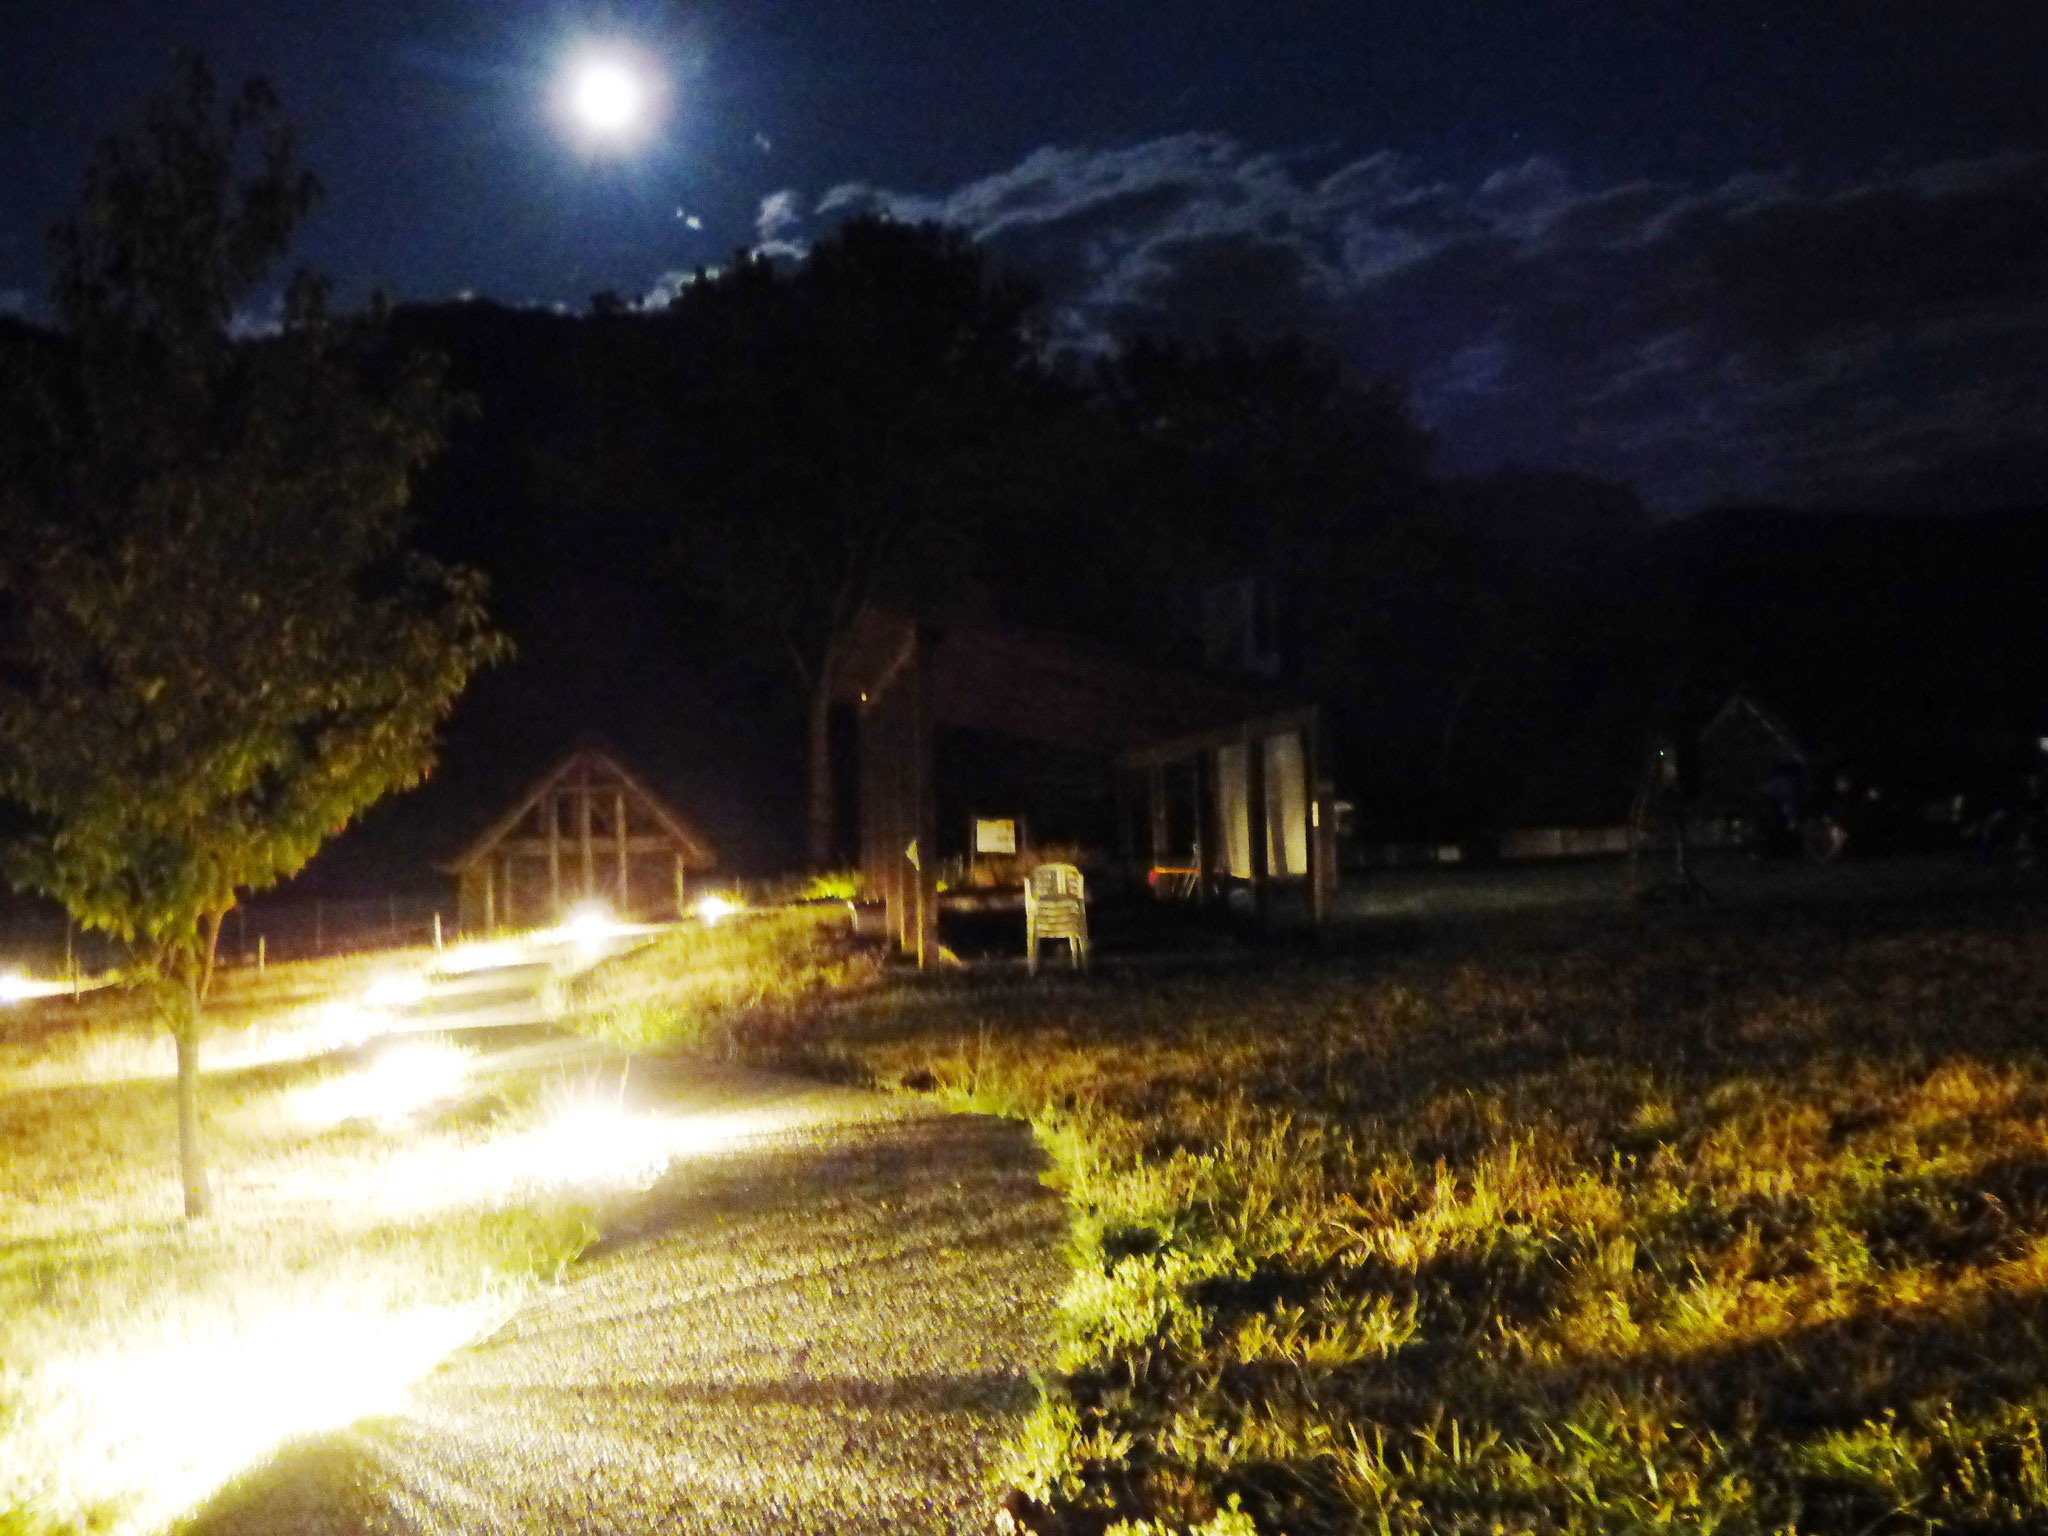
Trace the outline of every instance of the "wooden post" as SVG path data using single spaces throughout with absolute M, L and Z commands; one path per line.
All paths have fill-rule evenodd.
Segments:
M 495 858 L 487 855 L 483 861 L 484 877 L 484 929 L 487 935 L 495 933 L 497 928 L 495 893 Z
M 681 919 L 687 914 L 686 866 L 682 852 L 678 849 L 673 856 L 676 918 Z
M 1334 783 L 1329 776 L 1326 739 L 1318 710 L 1311 714 L 1305 750 L 1306 768 L 1309 784 L 1309 845 L 1312 919 L 1319 925 L 1328 922 L 1332 914 L 1337 884 L 1335 809 Z
M 627 917 L 631 909 L 629 877 L 630 873 L 627 822 L 627 805 L 624 791 L 622 787 L 614 793 L 615 839 L 617 864 L 618 898 L 616 916 L 622 919 Z
M 266 974 L 267 966 L 267 936 L 259 932 L 257 950 L 257 962 L 259 979 Z
M 1137 879 L 1137 859 L 1131 772 L 1120 767 L 1112 767 L 1120 874 L 1127 890 Z M 974 845 L 970 836 L 969 849 Z
M 433 914 L 433 946 L 436 952 L 442 951 L 444 946 L 442 916 L 437 909 Z
M 562 920 L 560 810 L 560 797 L 555 786 L 550 786 L 544 801 L 546 811 L 551 910 L 554 921 L 558 923 Z
M 1255 915 L 1263 925 L 1268 916 L 1268 906 L 1270 814 L 1267 803 L 1268 785 L 1264 738 L 1247 733 L 1245 740 L 1245 810 L 1251 883 Z
M 1165 866 L 1170 862 L 1169 833 L 1169 809 L 1166 788 L 1164 764 L 1153 764 L 1147 774 L 1149 817 L 1150 852 L 1152 865 L 1156 868 Z M 1200 840 L 1197 832 L 1197 846 Z
M 911 693 L 914 777 L 912 802 L 916 842 L 922 852 L 916 874 L 916 956 L 920 970 L 937 963 L 939 944 L 936 882 L 937 852 L 935 798 L 933 785 L 934 753 L 930 703 L 928 646 L 919 634 L 908 680 Z
M 579 767 L 578 794 L 579 834 L 582 870 L 582 900 L 591 900 L 595 893 L 595 878 L 592 803 L 589 771 L 587 763 Z
M 900 953 L 915 953 L 917 932 L 916 885 L 923 850 L 916 848 L 916 785 L 918 780 L 914 710 L 907 693 L 910 681 L 900 677 L 891 683 L 883 704 L 888 755 L 886 802 L 890 863 L 889 914 Z

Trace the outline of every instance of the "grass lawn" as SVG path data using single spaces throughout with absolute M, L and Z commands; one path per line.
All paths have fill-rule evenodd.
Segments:
M 224 977 L 216 1024 L 203 1049 L 202 1118 L 218 1214 L 193 1224 L 179 1218 L 172 1049 L 139 998 L 112 990 L 0 1011 L 0 1533 L 158 1530 L 277 1444 L 397 1406 L 405 1387 L 461 1343 L 494 1327 L 537 1283 L 553 1278 L 593 1235 L 593 1189 L 564 1183 L 550 1114 L 577 1099 L 578 1082 L 558 1072 L 484 1073 L 477 1054 L 445 1041 L 336 1049 L 362 1022 L 332 1013 L 335 998 L 358 995 L 371 976 L 365 964 L 323 963 Z
M 2048 1520 L 2048 912 L 2010 901 L 1923 910 L 1651 911 L 1458 929 L 1387 952 L 1108 972 L 1087 981 L 973 975 L 888 985 L 813 1004 L 800 1039 L 814 1065 L 1030 1119 L 1052 1154 L 1074 1216 L 1075 1274 L 1065 1300 L 1060 1373 L 1013 1461 L 1023 1523 L 1048 1531 L 1101 1531 L 1121 1521 L 1221 1532 L 1683 1531 L 2040 1532 Z

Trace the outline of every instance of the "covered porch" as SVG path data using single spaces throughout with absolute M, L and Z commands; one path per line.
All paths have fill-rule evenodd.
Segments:
M 1133 663 L 1061 637 L 975 625 L 927 623 L 874 607 L 861 614 L 835 662 L 832 697 L 858 716 L 859 861 L 869 895 L 884 904 L 887 935 L 922 966 L 937 960 L 941 892 L 999 883 L 1054 850 L 1088 862 L 1094 879 L 1165 901 L 1217 904 L 1258 924 L 1327 921 L 1336 884 L 1333 797 L 1318 707 L 1249 681 Z M 1020 763 L 1094 774 L 1094 813 L 1074 816 L 1064 839 L 1050 839 L 1022 813 L 1031 770 Z

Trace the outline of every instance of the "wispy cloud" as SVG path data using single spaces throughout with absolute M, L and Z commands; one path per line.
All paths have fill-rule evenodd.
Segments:
M 804 219 L 801 194 L 793 189 L 783 189 L 763 197 L 756 218 L 756 253 L 772 257 L 801 256 L 806 248 L 800 233 Z
M 1459 183 L 1392 152 L 1350 159 L 1253 153 L 1222 134 L 1190 133 L 1106 150 L 1042 148 L 1009 169 L 933 196 L 848 182 L 808 204 L 792 190 L 765 199 L 756 227 L 764 245 L 793 251 L 804 228 L 861 210 L 955 223 L 1045 285 L 1056 338 L 1082 348 L 1135 329 L 1198 334 L 1224 322 L 1257 332 L 1296 328 L 1324 338 L 1362 369 L 1403 377 L 1454 466 L 1476 468 L 1505 460 L 1573 465 L 1631 479 L 1674 510 L 1722 499 L 1880 495 L 1953 459 L 1983 462 L 2048 439 L 2048 159 L 2021 155 L 1917 167 L 1851 185 L 1814 186 L 1793 172 L 1742 175 L 1709 187 L 1652 182 L 1584 186 L 1561 161 L 1538 156 Z

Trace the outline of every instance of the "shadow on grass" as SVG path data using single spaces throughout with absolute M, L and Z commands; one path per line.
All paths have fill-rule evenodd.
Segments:
M 405 1487 L 405 1466 L 412 1456 L 391 1420 L 366 1420 L 348 1429 L 292 1443 L 261 1465 L 232 1480 L 172 1528 L 171 1536 L 351 1536 L 411 1529 L 411 1522 L 395 1517 L 394 1496 Z

